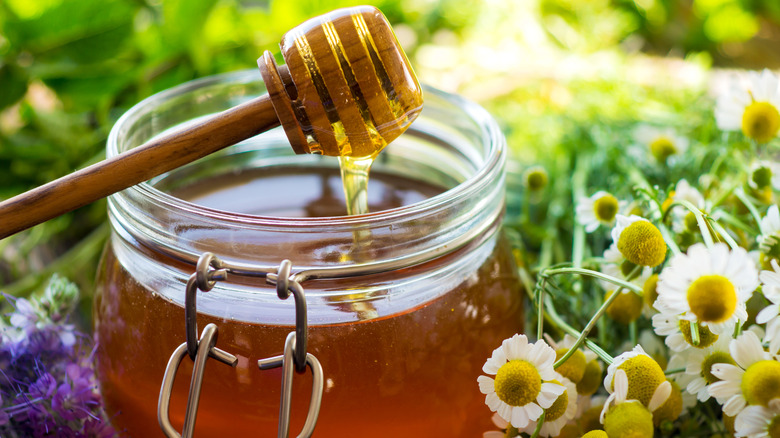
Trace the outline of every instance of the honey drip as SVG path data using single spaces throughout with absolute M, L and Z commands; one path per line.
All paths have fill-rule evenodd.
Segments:
M 358 158 L 347 156 L 339 156 L 340 168 L 348 215 L 356 215 L 368 213 L 368 198 L 367 193 L 370 167 L 373 163 L 375 156 L 363 157 Z

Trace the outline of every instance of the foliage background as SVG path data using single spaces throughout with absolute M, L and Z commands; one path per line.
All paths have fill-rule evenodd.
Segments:
M 541 209 L 522 209 L 529 204 L 518 177 L 530 164 L 543 164 L 555 176 L 571 175 L 579 154 L 626 141 L 621 130 L 638 119 L 679 126 L 703 126 L 696 117 L 706 117 L 709 106 L 707 89 L 718 82 L 717 68 L 780 68 L 780 2 L 744 0 L 385 0 L 372 2 L 388 16 L 423 82 L 465 95 L 485 105 L 503 125 L 514 157 L 510 164 L 510 221 L 521 221 L 526 228 L 521 243 L 546 264 L 565 258 L 567 236 L 550 236 L 550 228 L 567 229 L 566 206 L 552 203 Z M 302 21 L 335 8 L 362 3 L 354 1 L 144 0 L 5 0 L 0 3 L 0 199 L 7 198 L 102 159 L 105 141 L 112 124 L 132 105 L 156 92 L 201 76 L 253 67 L 263 50 L 278 51 L 277 44 L 282 34 Z M 107 234 L 104 200 L 0 241 L 0 286 L 13 295 L 26 295 L 38 289 L 53 272 L 60 272 L 80 284 L 87 316 L 96 265 Z M 559 178 L 550 185 L 564 202 L 574 196 L 569 178 Z

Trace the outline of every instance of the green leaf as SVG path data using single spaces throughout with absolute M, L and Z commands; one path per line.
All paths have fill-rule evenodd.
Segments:
M 118 29 L 124 29 L 125 39 L 129 36 L 137 6 L 128 0 L 65 0 L 32 18 L 26 19 L 10 18 L 6 25 L 11 44 L 36 56 L 52 51 L 67 50 L 71 46 L 70 56 L 80 49 L 87 51 L 95 46 L 95 42 L 89 43 L 89 39 L 106 38 L 106 34 Z M 105 45 L 116 44 L 116 35 L 108 38 Z M 88 47 L 77 47 L 80 41 L 88 41 Z M 100 55 L 104 57 L 110 52 L 102 50 Z
M 1 110 L 15 103 L 25 95 L 27 88 L 27 78 L 23 71 L 12 65 L 6 64 L 0 67 L 0 110 Z

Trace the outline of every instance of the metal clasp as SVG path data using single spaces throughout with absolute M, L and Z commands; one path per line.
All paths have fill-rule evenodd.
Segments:
M 284 355 L 259 360 L 258 365 L 261 370 L 269 370 L 282 366 L 282 388 L 280 406 L 278 438 L 287 438 L 289 434 L 292 394 L 293 372 L 294 352 L 296 348 L 296 332 L 290 332 L 285 340 Z M 298 438 L 307 438 L 312 435 L 318 418 L 323 390 L 323 370 L 319 361 L 310 353 L 306 353 L 305 365 L 308 365 L 312 373 L 312 391 L 306 420 Z
M 169 438 L 191 438 L 193 434 L 201 391 L 206 362 L 209 357 L 234 367 L 239 363 L 236 357 L 215 347 L 217 340 L 217 326 L 211 322 L 204 329 L 199 339 L 197 335 L 197 318 L 196 297 L 198 289 L 206 292 L 212 289 L 217 281 L 226 279 L 227 271 L 222 268 L 222 263 L 217 257 L 210 253 L 204 253 L 199 259 L 196 272 L 189 278 L 185 293 L 185 319 L 186 341 L 177 348 L 169 360 L 162 383 L 158 403 L 158 422 L 165 435 Z M 184 423 L 181 436 L 171 424 L 169 414 L 170 400 L 177 371 L 179 366 L 185 355 L 189 355 L 194 362 L 194 366 L 191 378 Z
M 193 434 L 201 391 L 206 362 L 209 356 L 234 368 L 238 362 L 236 357 L 219 349 L 214 347 L 217 340 L 217 326 L 209 323 L 204 329 L 200 339 L 197 344 L 197 352 L 194 362 L 194 366 L 191 379 L 183 428 L 181 436 L 170 423 L 169 412 L 170 401 L 174 382 L 179 365 L 188 352 L 188 342 L 182 343 L 174 352 L 167 365 L 158 401 L 158 422 L 163 431 L 168 438 L 191 438 Z
M 315 356 L 306 351 L 308 330 L 305 293 L 300 283 L 290 276 L 291 264 L 289 260 L 284 260 L 275 274 L 269 273 L 266 278 L 268 283 L 276 285 L 278 298 L 285 299 L 292 294 L 295 300 L 296 316 L 296 330 L 288 334 L 285 342 L 283 355 L 259 360 L 258 365 L 261 370 L 266 370 L 282 367 L 282 386 L 279 419 L 278 438 L 288 438 L 289 434 L 292 395 L 293 365 L 296 371 L 300 373 L 305 371 L 306 365 L 310 368 L 313 375 L 311 396 L 306 420 L 298 438 L 307 438 L 312 435 L 319 414 L 324 384 L 323 379 L 323 371 L 320 363 Z

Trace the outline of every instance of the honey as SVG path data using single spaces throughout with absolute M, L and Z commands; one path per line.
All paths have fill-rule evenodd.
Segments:
M 96 365 L 101 391 L 112 423 L 124 436 L 145 437 L 162 436 L 157 421 L 157 401 L 167 361 L 185 339 L 183 302 L 184 286 L 200 254 L 208 251 L 227 261 L 254 266 L 275 266 L 289 258 L 295 271 L 397 261 L 393 270 L 303 281 L 308 311 L 308 351 L 322 363 L 325 385 L 314 437 L 478 436 L 494 427 L 476 380 L 485 361 L 502 340 L 522 331 L 523 301 L 510 250 L 500 231 L 503 208 L 503 141 L 497 126 L 480 108 L 428 88 L 426 109 L 412 128 L 378 156 L 372 167 L 371 184 L 365 191 L 368 214 L 348 216 L 336 162 L 325 157 L 293 156 L 281 136 L 266 136 L 112 197 L 108 202 L 113 233 L 101 263 L 95 305 Z M 211 360 L 207 362 L 194 436 L 277 436 L 282 370 L 259 370 L 257 360 L 281 354 L 287 334 L 295 329 L 295 313 L 293 300 L 280 300 L 263 279 L 231 274 L 209 292 L 198 292 L 198 328 L 212 322 L 218 326 L 217 347 L 239 358 L 236 368 Z M 161 102 L 145 102 L 120 121 L 109 140 L 109 156 L 199 114 L 181 114 L 165 108 L 187 108 L 188 95 L 205 88 L 214 97 L 257 92 L 257 77 L 245 73 L 218 77 L 168 93 Z M 171 422 L 181 430 L 193 361 L 185 357 L 178 371 L 170 407 Z M 293 385 L 291 435 L 296 435 L 304 422 L 311 392 L 309 373 L 295 374 Z

